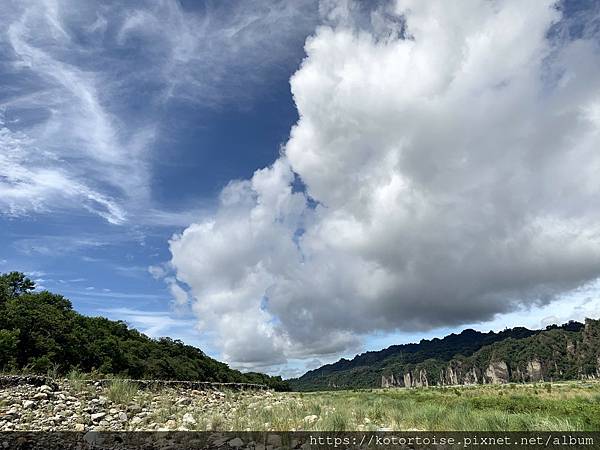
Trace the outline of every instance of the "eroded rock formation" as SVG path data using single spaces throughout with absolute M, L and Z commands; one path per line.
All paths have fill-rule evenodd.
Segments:
M 468 358 L 463 357 L 446 362 L 432 359 L 416 365 L 410 365 L 396 372 L 382 375 L 381 387 L 415 387 L 435 385 L 447 386 L 471 384 L 500 384 L 512 382 L 539 382 L 566 379 L 593 379 L 600 378 L 600 320 L 587 319 L 581 332 L 566 333 L 559 330 L 549 330 L 533 337 L 517 341 L 519 345 L 518 351 L 501 342 L 485 348 Z M 525 354 L 530 354 L 530 358 L 522 359 Z

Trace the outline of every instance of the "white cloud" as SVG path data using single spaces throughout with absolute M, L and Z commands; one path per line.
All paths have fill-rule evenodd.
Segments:
M 267 87 L 265 81 L 275 72 L 288 69 L 290 49 L 301 42 L 314 27 L 317 17 L 316 1 L 312 0 L 298 0 L 293 2 L 264 0 L 245 1 L 224 3 L 207 2 L 196 12 L 182 8 L 178 3 L 170 1 L 147 2 L 142 8 L 130 10 L 118 30 L 117 41 L 124 49 L 144 43 L 144 56 L 152 61 L 165 87 L 163 98 L 197 102 L 218 107 L 224 104 L 238 106 Z
M 357 347 L 360 337 L 376 331 L 419 330 L 492 320 L 496 315 L 550 302 L 600 276 L 600 210 L 596 204 L 600 189 L 600 130 L 595 112 L 600 104 L 600 53 L 596 38 L 564 38 L 560 13 L 550 1 L 470 1 L 462 3 L 399 1 L 382 11 L 372 11 L 358 21 L 351 2 L 337 3 L 348 8 L 322 8 L 334 25 L 320 27 L 306 43 L 307 57 L 290 82 L 300 117 L 281 156 L 272 167 L 257 171 L 250 181 L 233 181 L 221 194 L 219 210 L 171 239 L 172 264 L 179 280 L 190 286 L 200 327 L 213 333 L 225 359 L 241 367 L 263 367 L 293 358 L 311 358 Z M 316 206 L 304 194 L 291 190 L 296 172 Z
M 171 317 L 169 312 L 161 311 L 151 312 L 138 310 L 127 308 L 107 308 L 99 311 L 117 319 L 125 321 L 134 328 L 140 329 L 141 332 L 152 338 L 156 338 L 181 334 L 187 328 L 193 327 L 194 322 Z
M 0 212 L 15 215 L 81 208 L 97 214 L 113 224 L 122 224 L 128 219 L 123 202 L 133 196 L 139 201 L 147 197 L 147 169 L 143 153 L 154 136 L 154 130 L 150 127 L 125 131 L 116 116 L 110 113 L 104 104 L 111 95 L 99 72 L 84 68 L 95 49 L 85 51 L 81 45 L 76 43 L 64 23 L 64 5 L 50 1 L 40 3 L 18 5 L 19 16 L 6 20 L 6 33 L 0 37 L 10 50 L 9 69 L 5 76 L 15 78 L 12 95 L 4 98 L 0 107 L 3 116 L 0 121 L 0 174 Z
M 187 101 L 203 108 L 237 102 L 257 94 L 253 88 L 267 85 L 272 70 L 280 70 L 289 63 L 288 50 L 304 39 L 316 17 L 314 1 L 282 2 L 254 1 L 225 6 L 218 5 L 186 9 L 177 2 L 166 1 L 103 5 L 69 0 L 43 0 L 39 1 L 9 1 L 0 5 L 0 54 L 4 62 L 0 68 L 3 78 L 9 86 L 0 99 L 0 215 L 21 216 L 36 213 L 71 213 L 80 209 L 95 214 L 112 224 L 188 225 L 192 214 L 170 210 L 171 205 L 158 204 L 152 193 L 155 164 L 166 156 L 154 154 L 158 133 L 169 131 L 161 128 L 170 102 Z

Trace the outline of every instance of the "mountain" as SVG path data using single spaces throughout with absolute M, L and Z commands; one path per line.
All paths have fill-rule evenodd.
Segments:
M 21 273 L 14 272 L 0 275 L 0 370 L 5 371 L 21 370 L 36 373 L 56 372 L 63 375 L 74 369 L 84 372 L 94 372 L 99 376 L 111 374 L 138 379 L 158 379 L 227 382 L 240 382 L 264 384 L 278 390 L 289 390 L 288 384 L 279 377 L 273 377 L 259 373 L 243 373 L 209 357 L 196 348 L 168 338 L 152 339 L 119 321 L 113 321 L 100 317 L 86 317 L 74 311 L 70 301 L 62 296 L 45 291 L 34 292 L 35 284 Z
M 340 388 L 405 387 L 440 385 L 519 382 L 600 377 L 600 320 L 586 319 L 585 325 L 574 321 L 561 326 L 553 325 L 543 330 L 531 330 L 524 328 L 507 329 L 498 333 L 484 333 L 469 329 L 457 334 L 452 334 L 441 339 L 423 340 L 417 344 L 395 345 L 380 351 L 363 353 L 350 360 L 344 359 L 308 372 L 299 378 L 288 380 L 293 390 L 320 390 Z

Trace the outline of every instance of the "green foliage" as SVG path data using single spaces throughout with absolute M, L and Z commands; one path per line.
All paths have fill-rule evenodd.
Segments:
M 397 380 L 401 380 L 404 374 L 411 373 L 414 379 L 420 373 L 425 373 L 430 386 L 449 382 L 447 371 L 450 366 L 461 377 L 458 382 L 465 380 L 466 373 L 475 374 L 479 383 L 484 379 L 485 373 L 491 362 L 505 362 L 508 368 L 508 381 L 517 383 L 548 380 L 570 380 L 588 376 L 596 377 L 600 371 L 596 349 L 600 344 L 600 321 L 587 319 L 585 324 L 573 321 L 561 326 L 554 325 L 542 330 L 530 330 L 523 328 L 507 329 L 498 333 L 483 333 L 472 330 L 465 330 L 459 334 L 452 334 L 442 339 L 423 340 L 417 344 L 396 345 L 377 352 L 368 352 L 357 356 L 351 360 L 344 359 L 308 372 L 298 379 L 288 380 L 294 390 L 308 391 L 380 387 L 382 375 L 389 377 L 392 373 Z M 532 369 L 534 361 L 536 369 Z
M 139 387 L 136 383 L 129 380 L 119 379 L 118 378 L 111 381 L 106 391 L 106 394 L 109 399 L 115 403 L 125 405 L 132 401 L 137 393 L 139 389 Z
M 0 302 L 4 301 L 8 298 L 13 298 L 21 294 L 32 291 L 35 287 L 35 283 L 23 274 L 18 272 L 12 272 L 5 274 L 0 274 Z
M 74 311 L 70 301 L 61 296 L 47 291 L 33 292 L 34 283 L 19 272 L 0 275 L 0 370 L 27 369 L 37 373 L 67 374 L 73 371 L 111 374 L 129 378 L 185 380 L 224 382 L 239 382 L 265 384 L 276 390 L 289 390 L 289 385 L 280 378 L 258 373 L 242 373 L 205 355 L 201 350 L 169 338 L 151 339 L 120 321 L 112 321 L 105 318 L 83 316 Z
M 20 330 L 12 330 L 0 329 L 0 368 L 7 369 L 11 369 L 16 367 L 16 363 L 18 351 L 18 347 Z

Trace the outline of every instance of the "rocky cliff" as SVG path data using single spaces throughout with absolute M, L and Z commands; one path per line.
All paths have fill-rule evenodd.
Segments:
M 454 358 L 447 362 L 431 359 L 415 365 L 405 367 L 404 371 L 393 373 L 382 373 L 381 378 L 381 387 L 415 387 L 437 385 L 500 384 L 514 382 L 534 382 L 570 379 L 591 379 L 600 378 L 600 320 L 586 319 L 583 329 L 577 333 L 560 329 L 550 329 L 520 340 L 510 339 L 483 347 L 468 358 L 462 357 Z
M 351 360 L 344 359 L 309 372 L 298 379 L 289 380 L 294 390 L 306 390 L 387 387 L 413 387 L 443 385 L 492 384 L 595 378 L 600 377 L 600 320 L 586 319 L 585 324 L 572 321 L 561 326 L 553 325 L 543 330 L 530 330 L 523 328 L 508 329 L 498 333 L 483 333 L 473 330 L 466 330 L 459 334 L 453 334 L 441 339 L 424 340 L 416 344 L 393 346 L 379 352 L 371 352 L 360 355 Z

